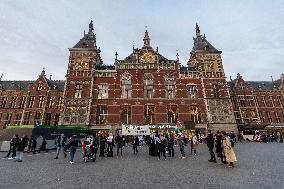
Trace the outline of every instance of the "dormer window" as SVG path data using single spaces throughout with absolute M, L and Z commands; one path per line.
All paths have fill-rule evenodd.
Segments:
M 107 99 L 108 97 L 108 93 L 109 85 L 107 84 L 101 84 L 103 85 L 99 85 L 99 88 L 98 99 Z
M 82 84 L 76 84 L 75 89 L 75 93 L 74 97 L 77 98 L 81 98 L 82 96 Z
M 196 99 L 197 97 L 197 86 L 195 85 L 188 85 L 187 89 L 188 93 L 188 97 L 191 99 Z
M 37 90 L 40 91 L 43 89 L 43 83 L 41 82 L 39 82 L 37 86 Z

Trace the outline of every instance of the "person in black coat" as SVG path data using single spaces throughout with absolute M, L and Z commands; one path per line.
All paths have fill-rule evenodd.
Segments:
M 174 157 L 174 139 L 172 135 L 171 135 L 168 140 L 168 145 L 169 157 Z
M 35 151 L 37 146 L 37 142 L 35 138 L 32 138 L 32 148 L 33 154 L 37 153 Z
M 220 132 L 221 131 L 217 131 L 216 138 L 216 151 L 217 157 L 218 157 L 220 158 L 222 163 L 227 164 L 225 157 L 223 153 L 222 144 L 223 137 Z
M 98 144 L 97 138 L 94 137 L 92 143 L 90 147 L 92 154 L 92 161 L 95 162 L 96 160 L 96 156 L 99 145 Z
M 217 163 L 216 160 L 215 154 L 213 150 L 214 148 L 214 137 L 212 133 L 211 132 L 210 130 L 206 139 L 208 150 L 209 148 L 210 156 L 211 156 L 210 160 L 207 161 L 212 162 L 213 162 Z
M 42 143 L 39 150 L 39 154 L 42 150 L 43 151 L 49 152 L 48 151 L 46 147 L 47 143 L 46 139 L 43 139 Z
M 104 157 L 105 155 L 104 154 L 106 142 L 106 140 L 105 135 L 104 137 L 101 133 L 100 138 L 100 152 L 99 157 Z
M 9 151 L 5 157 L 5 158 L 9 158 L 10 154 L 12 153 L 11 159 L 12 157 L 13 159 L 16 155 L 16 151 L 18 144 L 20 141 L 19 137 L 17 136 L 19 135 L 14 135 L 10 142 L 10 147 Z
M 119 156 L 119 150 L 121 154 L 122 157 L 123 140 L 123 137 L 119 135 L 121 134 L 117 133 L 116 141 L 117 147 L 117 156 Z
M 161 137 L 162 138 L 160 143 L 159 146 L 159 152 L 161 157 L 162 155 L 165 159 L 166 161 L 166 144 L 167 146 L 166 142 L 167 143 L 166 139 Z
M 18 144 L 16 152 L 16 161 L 18 162 L 22 162 L 23 155 L 24 149 L 25 149 L 27 145 L 29 140 L 27 136 L 25 135 L 24 135 Z
M 133 145 L 134 154 L 137 153 L 138 155 L 138 149 L 137 148 L 139 145 L 139 140 L 138 136 L 135 136 L 133 139 L 132 143 Z

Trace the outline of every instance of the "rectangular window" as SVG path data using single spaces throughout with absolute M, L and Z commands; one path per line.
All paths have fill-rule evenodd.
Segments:
M 125 99 L 129 99 L 132 98 L 132 87 L 131 80 L 123 79 L 121 82 L 121 98 Z
M 35 115 L 35 119 L 34 117 L 35 121 L 40 121 L 42 117 L 42 113 L 40 112 L 36 112 Z
M 108 93 L 109 85 L 105 84 L 101 85 L 98 85 L 99 90 L 98 95 L 98 99 L 108 99 Z
M 214 84 L 212 85 L 213 89 L 213 94 L 214 98 L 220 98 L 219 87 L 217 84 Z
M 29 108 L 33 108 L 34 106 L 35 100 L 35 96 L 30 96 L 29 101 L 28 109 Z
M 107 122 L 107 106 L 105 105 L 98 105 L 96 111 L 96 124 L 106 124 Z
M 55 116 L 54 126 L 57 126 L 59 122 L 60 114 L 58 113 L 56 113 Z
M 11 101 L 10 108 L 16 108 L 16 104 L 17 98 L 15 95 L 14 97 L 12 97 Z
M 76 84 L 75 89 L 75 96 L 73 97 L 78 98 L 82 98 L 82 84 Z
M 11 123 L 12 117 L 12 113 L 8 113 L 6 117 L 6 119 L 4 123 L 4 126 L 9 126 Z
M 23 124 L 25 125 L 29 125 L 29 121 L 31 113 L 29 112 L 25 112 L 24 116 L 24 120 Z
M 0 123 L 2 119 L 2 112 L 0 112 Z
M 0 108 L 5 108 L 6 106 L 7 101 L 8 97 L 2 97 L 0 100 Z
M 40 91 L 43 89 L 43 83 L 41 82 L 39 82 L 37 86 L 37 90 Z
M 264 123 L 264 119 L 263 112 L 260 112 L 260 119 L 262 123 Z
M 276 123 L 280 123 L 281 122 L 280 119 L 278 112 L 275 112 Z
M 265 98 L 265 96 L 262 96 L 262 103 L 265 108 L 267 106 Z
M 46 125 L 50 125 L 51 121 L 51 113 L 46 113 L 45 116 L 45 120 L 44 124 Z
M 48 108 L 53 108 L 54 106 L 54 97 L 49 97 L 48 104 Z
M 144 80 L 144 98 L 153 98 L 153 91 L 154 89 L 153 84 L 153 80 L 151 79 L 146 79 L 148 80 Z
M 193 99 L 197 98 L 197 89 L 196 85 L 191 85 L 187 86 L 188 97 L 191 99 Z
M 282 101 L 280 96 L 277 96 L 277 99 L 278 105 L 282 107 Z
M 63 104 L 63 97 L 59 97 L 58 99 L 58 103 L 57 108 L 61 108 Z
M 272 107 L 274 107 L 274 103 L 273 96 L 269 96 L 270 102 Z
M 25 106 L 25 104 L 27 97 L 21 97 L 20 106 L 20 108 L 24 108 Z
M 194 122 L 195 123 L 200 123 L 201 121 L 201 119 L 200 115 L 199 106 L 197 105 L 191 105 L 189 111 L 190 109 L 190 120 Z
M 259 101 L 257 96 L 255 96 L 253 97 L 255 102 L 256 106 L 259 106 Z
M 21 122 L 22 114 L 21 113 L 17 113 L 16 118 L 14 124 L 14 125 L 19 126 Z
M 154 105 L 145 105 L 144 108 L 144 116 L 145 124 L 155 124 L 154 113 Z
M 267 112 L 267 116 L 269 124 L 270 123 L 272 123 L 272 118 L 270 112 Z
M 44 106 L 45 96 L 41 96 L 40 95 L 39 100 L 38 108 L 42 108 Z
M 245 103 L 244 96 L 240 96 L 240 105 L 241 107 L 245 107 Z
M 131 106 L 127 106 L 129 105 L 125 106 L 121 106 L 121 111 L 122 109 L 121 116 L 121 123 L 124 124 L 131 124 L 132 120 L 131 122 Z
M 169 124 L 176 123 L 178 117 L 176 116 L 178 116 L 177 113 L 177 106 L 175 105 L 169 105 L 168 108 L 168 122 Z

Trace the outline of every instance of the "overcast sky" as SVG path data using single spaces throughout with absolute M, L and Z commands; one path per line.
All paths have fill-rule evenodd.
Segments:
M 101 54 L 105 64 L 113 64 L 116 50 L 120 60 L 132 53 L 132 45 L 138 48 L 142 47 L 145 28 L 147 26 L 151 40 L 151 44 L 153 48 L 159 47 L 159 52 L 169 59 L 175 59 L 176 49 L 179 53 L 181 64 L 185 65 L 188 60 L 193 44 L 192 38 L 195 34 L 195 23 L 198 22 L 202 33 L 205 33 L 208 41 L 219 50 L 221 50 L 226 76 L 235 78 L 238 72 L 242 74 L 245 80 L 270 80 L 271 75 L 276 81 L 284 71 L 284 0 L 269 0 L 237 0 L 212 1 L 192 0 L 180 1 L 171 0 L 167 1 L 149 0 L 121 0 L 117 1 L 71 0 L 0 0 L 0 74 L 4 73 L 2 80 L 35 80 L 45 66 L 48 77 L 51 73 L 54 79 L 65 79 L 69 53 L 68 48 L 73 47 L 83 35 L 84 30 L 88 30 L 90 20 L 94 21 L 95 32 L 97 36 L 97 44 L 101 49 Z

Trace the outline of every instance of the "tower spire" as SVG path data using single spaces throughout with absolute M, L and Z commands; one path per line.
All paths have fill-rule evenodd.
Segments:
M 198 23 L 196 23 L 196 29 L 195 27 L 196 31 L 196 38 L 198 38 L 201 34 L 200 33 L 200 29 Z
M 143 38 L 144 43 L 144 47 L 150 47 L 150 40 L 149 35 L 147 30 L 147 26 L 145 26 L 146 28 L 144 39 Z
M 93 22 L 92 19 L 89 25 L 89 33 L 88 31 L 89 34 L 93 33 L 94 29 L 93 26 Z

